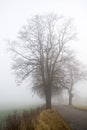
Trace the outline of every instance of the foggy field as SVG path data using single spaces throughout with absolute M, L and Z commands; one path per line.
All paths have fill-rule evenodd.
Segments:
M 4 121 L 8 115 L 11 115 L 15 113 L 13 112 L 17 112 L 18 114 L 22 114 L 22 113 L 24 110 L 29 111 L 32 109 L 35 109 L 42 106 L 39 104 L 40 105 L 36 104 L 38 105 L 33 105 L 27 106 L 23 107 L 25 106 L 19 107 L 14 107 L 13 109 L 13 107 L 5 109 L 6 108 L 1 109 L 0 112 L 0 122 L 1 124 L 3 120 Z M 80 109 L 81 110 L 85 110 L 86 111 L 87 110 L 87 106 L 83 105 L 85 106 L 81 105 L 73 105 L 72 107 L 78 110 Z M 64 105 L 61 106 L 66 106 Z M 66 105 L 67 106 L 68 108 L 68 105 Z
M 24 106 L 20 107 L 16 107 L 12 108 L 14 107 L 9 108 L 5 109 L 7 108 L 0 109 L 0 124 L 4 123 L 6 119 L 9 115 L 13 115 L 14 113 L 15 112 L 20 115 L 21 113 L 22 115 L 23 111 L 30 111 L 31 109 L 35 109 L 41 106 L 39 103 L 39 105 L 37 104 L 38 105 L 34 104 L 36 105 Z
M 87 106 L 75 105 L 73 107 L 78 109 L 85 110 L 87 111 Z

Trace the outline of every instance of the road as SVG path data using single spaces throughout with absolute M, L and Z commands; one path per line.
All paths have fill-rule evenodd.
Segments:
M 85 110 L 81 110 L 73 107 L 62 105 L 57 105 L 59 106 L 55 106 L 55 107 L 59 113 L 60 113 L 64 120 L 68 123 L 72 130 L 87 130 L 87 111 Z

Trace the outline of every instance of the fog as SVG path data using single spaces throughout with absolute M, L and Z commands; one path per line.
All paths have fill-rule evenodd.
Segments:
M 34 104 L 39 104 L 43 102 L 45 102 L 38 96 L 33 94 L 30 88 L 31 85 L 31 81 L 29 81 L 29 87 L 23 84 L 21 86 L 17 86 L 15 82 L 15 77 L 12 72 L 11 68 L 12 62 L 11 56 L 9 54 L 7 50 L 8 46 L 6 40 L 12 40 L 16 38 L 18 32 L 22 26 L 22 25 L 26 24 L 28 18 L 33 15 L 36 14 L 40 14 L 52 12 L 57 14 L 60 15 L 64 15 L 64 16 L 73 18 L 73 22 L 76 27 L 76 29 L 78 33 L 78 38 L 74 43 L 73 41 L 73 46 L 72 46 L 76 53 L 77 58 L 84 64 L 87 64 L 87 16 L 86 11 L 87 13 L 87 1 L 85 0 L 43 0 L 45 1 L 37 0 L 11 0 L 0 0 L 0 105 L 1 109 L 2 107 L 6 108 L 8 106 L 12 107 L 19 106 L 26 106 Z M 80 82 L 75 88 L 75 95 L 76 95 L 73 100 L 74 103 L 81 103 L 87 105 L 87 83 L 85 82 L 86 83 Z M 66 104 L 67 102 L 67 93 L 66 91 L 65 95 L 61 95 L 59 98 L 53 99 L 57 102 L 64 102 L 66 98 Z

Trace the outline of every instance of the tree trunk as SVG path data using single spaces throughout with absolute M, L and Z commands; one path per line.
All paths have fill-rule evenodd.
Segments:
M 69 91 L 69 105 L 72 106 L 72 96 L 73 98 L 71 91 Z
M 51 87 L 47 87 L 46 90 L 45 95 L 46 93 L 45 97 L 46 95 L 46 109 L 50 109 L 51 107 Z

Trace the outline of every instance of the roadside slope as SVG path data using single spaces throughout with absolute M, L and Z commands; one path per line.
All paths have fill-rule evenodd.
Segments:
M 68 125 L 64 122 L 63 118 L 61 117 L 59 113 L 52 109 L 47 109 L 49 110 L 45 110 L 41 112 L 37 119 L 37 122 L 35 126 L 35 130 L 71 130 Z

